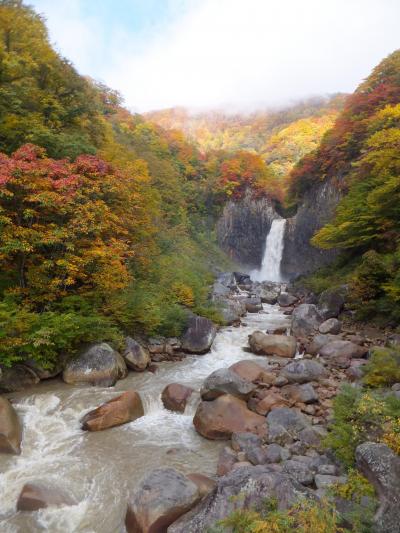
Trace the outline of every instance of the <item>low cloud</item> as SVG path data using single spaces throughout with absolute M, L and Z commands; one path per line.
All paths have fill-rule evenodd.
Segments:
M 101 79 L 114 88 L 120 90 L 130 108 L 141 111 L 180 105 L 197 108 L 228 107 L 250 109 L 267 105 L 280 105 L 310 95 L 352 91 L 380 60 L 400 46 L 398 23 L 400 19 L 400 3 L 396 0 L 170 0 L 172 16 L 162 23 L 143 28 L 139 33 L 116 27 L 107 29 L 103 21 L 83 15 L 82 0 L 63 1 L 37 0 L 34 4 L 47 14 L 53 39 L 57 40 L 60 49 L 73 60 L 81 72 Z

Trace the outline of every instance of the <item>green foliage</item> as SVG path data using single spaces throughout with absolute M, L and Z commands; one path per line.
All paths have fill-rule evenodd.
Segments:
M 340 527 L 340 517 L 332 505 L 326 500 L 321 502 L 317 502 L 310 500 L 303 500 L 288 510 L 278 510 L 276 503 L 267 501 L 264 509 L 260 511 L 242 509 L 234 511 L 230 516 L 220 522 L 221 531 L 231 531 L 234 533 L 288 533 L 292 532 L 307 533 L 344 533 L 346 530 Z
M 377 347 L 373 349 L 370 359 L 364 367 L 364 375 L 363 380 L 365 384 L 371 387 L 379 387 L 390 386 L 396 383 L 400 382 L 400 351 L 397 347 L 389 348 Z
M 344 499 L 360 503 L 362 498 L 366 496 L 373 498 L 375 495 L 375 491 L 373 487 L 369 481 L 361 474 L 355 468 L 350 468 L 347 474 L 347 482 L 343 484 L 339 484 L 335 486 L 334 490 L 334 494 Z
M 1 348 L 0 365 L 10 366 L 14 363 L 26 360 L 34 360 L 41 368 L 51 368 L 56 362 L 60 354 L 70 355 L 74 353 L 82 343 L 105 340 L 117 346 L 121 343 L 121 336 L 117 329 L 110 320 L 92 310 L 88 314 L 88 309 L 47 311 L 43 313 L 38 313 L 24 305 L 19 305 L 9 297 L 0 303 L 0 340 Z
M 82 153 L 94 153 L 95 149 L 102 141 L 104 134 L 104 122 L 99 111 L 101 107 L 97 90 L 84 78 L 80 76 L 69 62 L 58 55 L 51 47 L 43 20 L 29 7 L 20 2 L 1 0 L 0 5 L 0 151 L 10 153 L 19 148 L 21 144 L 31 143 L 43 146 L 51 157 L 75 157 Z
M 330 431 L 324 442 L 346 466 L 351 467 L 354 463 L 354 456 L 356 447 L 363 442 L 370 440 L 376 442 L 385 441 L 386 432 L 397 431 L 400 409 L 400 400 L 393 395 L 385 395 L 378 391 L 364 391 L 349 385 L 344 385 L 334 400 L 333 405 L 333 420 L 329 427 Z

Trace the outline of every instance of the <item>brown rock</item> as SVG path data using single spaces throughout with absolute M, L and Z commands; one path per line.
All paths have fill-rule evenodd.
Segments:
M 269 413 L 273 409 L 279 407 L 287 407 L 291 405 L 280 393 L 272 392 L 269 394 L 257 404 L 255 408 L 257 413 L 264 416 Z
M 265 367 L 264 367 L 253 361 L 249 360 L 244 360 L 236 363 L 230 366 L 229 368 L 241 377 L 241 378 L 251 382 L 253 382 L 260 379 L 261 374 L 265 372 Z
M 197 485 L 201 499 L 206 496 L 213 491 L 216 486 L 216 481 L 202 474 L 198 473 L 189 473 L 186 477 L 190 480 Z
M 252 351 L 257 354 L 270 355 L 276 355 L 282 357 L 293 358 L 296 353 L 297 344 L 295 338 L 291 336 L 281 335 L 271 335 L 265 334 L 260 331 L 257 331 L 249 336 L 249 344 Z
M 193 393 L 193 389 L 176 383 L 173 383 L 166 386 L 163 391 L 161 397 L 164 407 L 169 410 L 183 413 L 185 409 L 188 400 Z
M 225 394 L 212 401 L 204 401 L 199 404 L 193 421 L 195 428 L 199 434 L 206 438 L 213 440 L 228 440 L 234 432 L 251 432 L 261 436 L 266 434 L 266 426 L 264 417 L 250 411 L 245 402 L 229 394 Z
M 46 484 L 36 483 L 28 483 L 24 485 L 17 501 L 17 511 L 35 511 L 39 509 L 55 506 L 70 506 L 76 503 L 69 495 L 57 487 L 45 485 Z
M 90 431 L 98 431 L 121 425 L 137 419 L 144 415 L 144 411 L 141 399 L 138 393 L 134 391 L 127 391 L 121 395 L 105 403 L 96 409 L 86 414 L 82 420 L 82 429 Z
M 0 453 L 20 454 L 21 450 L 22 428 L 17 414 L 10 402 L 5 397 L 0 397 Z
M 135 371 L 144 371 L 151 362 L 149 351 L 140 344 L 135 340 L 128 336 L 125 341 L 125 348 L 123 356 L 128 367 Z

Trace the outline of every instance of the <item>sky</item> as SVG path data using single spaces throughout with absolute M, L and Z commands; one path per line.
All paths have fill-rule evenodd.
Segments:
M 259 108 L 285 105 L 311 96 L 353 91 L 379 61 L 400 47 L 400 0 L 28 0 L 46 18 L 52 43 L 66 57 L 72 61 L 81 74 L 88 75 L 120 91 L 129 109 L 140 112 L 177 106 L 199 109 L 223 108 L 229 111 L 249 111 Z

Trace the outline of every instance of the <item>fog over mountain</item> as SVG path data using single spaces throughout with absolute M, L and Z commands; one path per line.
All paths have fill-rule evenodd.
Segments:
M 32 4 L 47 17 L 51 37 L 61 51 L 75 63 L 81 73 L 88 74 L 121 91 L 131 109 L 143 111 L 181 105 L 199 109 L 220 107 L 247 110 L 274 105 L 282 105 L 311 95 L 353 91 L 373 66 L 399 46 L 398 29 L 400 6 L 398 0 L 284 0 L 277 2 L 270 0 L 178 0 L 141 2 L 125 0 L 114 6 L 107 0 L 98 5 L 89 6 L 84 0 L 33 0 Z

